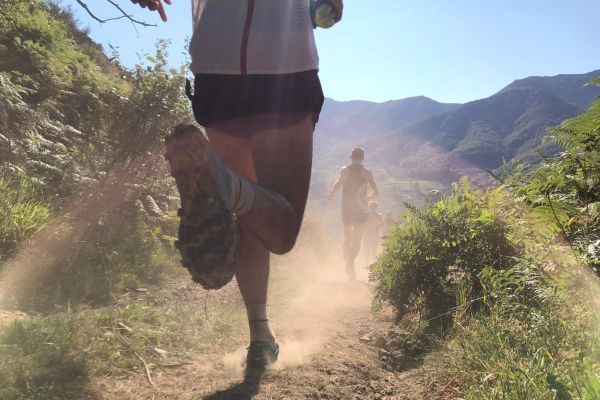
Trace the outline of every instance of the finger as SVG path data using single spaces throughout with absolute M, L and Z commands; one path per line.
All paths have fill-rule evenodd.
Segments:
M 166 13 L 166 12 L 162 3 L 161 1 L 159 4 L 158 11 L 160 15 L 162 20 L 165 22 L 168 20 Z M 169 3 L 166 4 L 170 4 L 170 1 Z
M 172 4 L 171 0 L 163 0 L 167 3 L 165 4 L 171 5 Z
M 341 0 L 336 0 L 332 1 L 332 3 L 333 7 L 334 5 L 335 13 L 334 19 L 337 23 L 338 22 L 342 19 L 343 11 L 343 1 Z

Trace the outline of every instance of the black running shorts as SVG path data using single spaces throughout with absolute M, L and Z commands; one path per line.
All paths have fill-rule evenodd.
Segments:
M 187 92 L 192 104 L 194 115 L 198 123 L 205 127 L 212 127 L 237 136 L 248 137 L 259 131 L 292 125 L 300 122 L 308 115 L 312 115 L 313 124 L 316 124 L 324 101 L 324 97 L 317 70 L 277 75 L 234 75 L 212 74 L 196 74 L 194 84 L 194 93 L 189 86 Z M 239 121 L 246 121 L 250 117 L 253 123 L 245 125 L 245 129 L 240 129 Z
M 354 205 L 342 204 L 342 220 L 345 225 L 358 225 L 363 224 L 367 221 L 368 217 L 368 213 L 362 209 L 359 205 Z

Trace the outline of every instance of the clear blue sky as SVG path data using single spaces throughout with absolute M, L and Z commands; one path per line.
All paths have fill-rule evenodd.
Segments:
M 379 101 L 422 95 L 446 102 L 464 102 L 489 96 L 513 80 L 533 75 L 553 75 L 561 73 L 583 73 L 600 68 L 600 0 L 346 0 L 344 20 L 330 30 L 318 30 L 317 39 L 321 61 L 321 78 L 327 96 L 339 100 L 361 99 Z M 168 8 L 169 22 L 163 24 L 157 15 L 130 4 L 129 0 L 118 0 L 126 10 L 130 10 L 137 17 L 160 25 L 152 28 L 138 27 L 139 36 L 129 22 L 117 21 L 100 24 L 94 21 L 72 0 L 62 0 L 62 5 L 71 5 L 82 25 L 90 28 L 92 36 L 97 42 L 119 46 L 124 64 L 131 65 L 138 61 L 137 53 L 152 52 L 156 38 L 171 39 L 171 60 L 176 65 L 184 61 L 185 43 L 191 34 L 190 0 L 174 0 Z M 113 7 L 103 0 L 85 0 L 101 18 L 117 15 Z

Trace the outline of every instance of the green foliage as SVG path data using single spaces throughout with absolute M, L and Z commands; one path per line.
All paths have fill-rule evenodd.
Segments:
M 38 101 L 67 94 L 60 93 L 60 89 L 78 89 L 76 93 L 101 90 L 111 86 L 111 77 L 106 74 L 106 65 L 99 65 L 101 54 L 100 46 L 94 44 L 75 25 L 73 17 L 68 11 L 62 10 L 56 5 L 38 0 L 17 0 L 1 6 L 0 13 L 3 17 L 0 24 L 0 42 L 4 55 L 9 53 L 10 57 L 1 57 L 0 70 L 12 71 L 21 79 L 31 84 L 31 88 L 37 91 L 36 97 Z M 43 85 L 35 85 L 36 79 L 40 84 L 43 79 Z
M 96 62 L 102 52 L 80 39 L 81 35 L 67 15 L 60 14 L 55 6 L 51 6 L 39 0 L 29 1 L 18 0 L 9 4 L 3 3 L 0 13 L 6 18 L 0 18 L 0 102 L 0 139 L 3 143 L 0 164 L 12 170 L 17 169 L 42 182 L 46 191 L 60 199 L 65 199 L 77 192 L 77 182 L 85 179 L 84 172 L 78 168 L 72 156 L 81 139 L 92 132 L 83 132 L 79 129 L 86 120 L 93 117 L 92 109 L 105 95 L 119 89 L 122 85 L 107 68 L 100 68 Z
M 9 178 L 3 174 L 0 168 L 0 192 L 2 195 L 0 198 L 0 263 L 5 260 L 14 255 L 18 245 L 25 239 L 39 230 L 47 221 L 50 215 L 50 209 L 48 203 L 40 198 L 38 185 L 26 178 L 19 179 L 15 178 Z
M 459 185 L 454 185 L 453 194 L 432 204 L 428 204 L 421 210 L 408 206 L 410 213 L 402 226 L 397 226 L 388 237 L 384 253 L 371 268 L 371 278 L 376 284 L 376 303 L 388 302 L 395 308 L 399 316 L 416 311 L 424 314 L 434 327 L 446 326 L 451 322 L 456 305 L 477 309 L 483 288 L 480 276 L 485 269 L 506 270 L 515 265 L 515 257 L 520 254 L 520 249 L 512 235 L 509 224 L 516 209 L 506 206 L 506 198 L 500 189 L 484 194 L 474 191 L 466 179 Z
M 64 306 L 68 304 L 107 305 L 110 300 L 110 292 L 121 293 L 150 285 L 157 286 L 163 283 L 166 276 L 176 274 L 179 269 L 173 261 L 175 250 L 173 245 L 177 222 L 175 212 L 157 214 L 148 210 L 153 205 L 158 207 L 150 195 L 144 200 L 125 199 L 118 207 L 83 225 L 79 224 L 75 227 L 67 225 L 65 229 L 78 230 L 77 235 L 73 237 L 73 232 L 64 232 L 59 234 L 77 238 L 77 242 L 63 244 L 60 250 L 63 254 L 53 255 L 47 268 L 54 272 L 46 276 L 43 286 L 38 288 L 35 297 L 26 292 L 16 293 L 17 304 L 24 309 L 33 309 L 41 311 L 52 311 L 48 307 Z M 60 249 L 50 249 L 52 253 Z
M 564 150 L 553 157 L 546 159 L 542 165 L 529 172 L 516 173 L 508 181 L 522 197 L 532 205 L 541 217 L 555 225 L 557 231 L 561 232 L 584 260 L 596 268 L 599 274 L 600 258 L 600 100 L 598 100 L 584 113 L 574 118 L 566 120 L 559 126 L 549 130 L 550 135 L 545 139 L 561 146 Z
M 598 328 L 598 316 L 589 309 L 595 306 L 578 298 L 583 290 L 555 291 L 551 285 L 537 284 L 531 285 L 532 275 L 524 270 L 523 279 L 516 279 L 506 271 L 490 271 L 487 279 L 501 284 L 484 285 L 486 311 L 455 327 L 452 337 L 442 358 L 442 362 L 455 378 L 463 382 L 466 388 L 461 398 L 470 399 L 592 399 L 600 370 L 600 332 Z M 529 304 L 533 298 L 538 305 L 533 307 Z M 534 293 L 528 287 L 538 288 Z
M 16 321 L 0 329 L 0 398 L 22 400 L 28 399 L 37 400 L 70 399 L 81 398 L 87 375 L 86 364 L 83 357 L 84 353 L 73 348 L 73 344 L 76 327 L 74 317 L 71 313 L 43 318 L 32 322 L 28 321 Z
M 85 398 L 95 399 L 98 395 L 88 388 L 88 381 L 95 376 L 118 375 L 137 373 L 144 374 L 144 368 L 133 352 L 137 352 L 151 366 L 153 377 L 164 364 L 183 363 L 198 359 L 197 351 L 206 354 L 229 350 L 240 343 L 235 342 L 240 339 L 234 333 L 244 322 L 245 317 L 241 297 L 230 299 L 226 302 L 209 302 L 207 312 L 200 306 L 202 293 L 182 286 L 170 291 L 162 291 L 149 294 L 130 293 L 115 297 L 116 304 L 111 307 L 90 309 L 82 308 L 76 312 L 70 309 L 48 316 L 32 316 L 4 324 L 0 323 L 0 400 L 72 400 Z M 165 359 L 155 352 L 153 348 L 159 348 L 169 352 L 169 359 Z
M 162 139 L 174 124 L 191 120 L 189 103 L 183 92 L 185 68 L 173 69 L 167 66 L 167 42 L 157 43 L 156 53 L 132 69 L 126 69 L 117 61 L 110 61 L 77 25 L 70 12 L 52 3 L 39 0 L 18 0 L 0 3 L 0 166 L 3 172 L 2 189 L 6 188 L 7 196 L 0 200 L 11 206 L 0 209 L 0 254 L 2 262 L 14 255 L 17 248 L 46 222 L 57 231 L 44 234 L 64 236 L 63 240 L 54 238 L 52 243 L 60 243 L 60 248 L 48 249 L 47 269 L 52 272 L 34 300 L 24 295 L 20 306 L 43 308 L 53 304 L 80 303 L 107 303 L 107 276 L 111 276 L 114 291 L 160 282 L 163 273 L 171 269 L 176 222 L 173 213 L 177 203 L 162 154 Z M 113 202 L 99 201 L 93 208 L 87 199 L 100 197 L 116 181 L 122 190 Z
M 482 283 L 484 307 L 474 317 L 456 325 L 442 361 L 454 377 L 464 383 L 466 390 L 461 396 L 466 399 L 600 399 L 600 321 L 598 317 L 597 290 L 592 289 L 598 282 L 588 277 L 580 277 L 575 267 L 562 267 L 562 284 L 553 283 L 531 263 L 520 263 L 515 268 L 504 271 L 485 271 L 479 276 Z M 560 146 L 564 150 L 532 169 L 519 163 L 505 166 L 506 184 L 533 208 L 534 215 L 523 220 L 523 224 L 543 223 L 553 227 L 553 232 L 562 234 L 582 260 L 598 269 L 600 249 L 600 99 L 581 115 L 563 122 L 560 126 L 550 129 L 546 140 Z M 537 251 L 537 259 L 565 264 L 564 246 L 554 245 L 563 255 L 557 258 L 548 254 L 549 246 L 543 252 Z
M 595 399 L 600 372 L 600 320 L 597 312 L 596 291 L 588 289 L 596 284 L 576 268 L 556 270 L 556 265 L 568 263 L 563 247 L 552 243 L 553 239 L 538 218 L 524 210 L 522 202 L 517 200 L 503 187 L 483 193 L 472 190 L 466 182 L 454 186 L 452 195 L 420 209 L 409 207 L 410 214 L 403 226 L 397 226 L 388 238 L 383 255 L 372 267 L 371 277 L 377 285 L 376 302 L 391 304 L 404 322 L 429 327 L 418 334 L 431 344 L 431 333 L 439 333 L 438 327 L 448 328 L 438 342 L 439 350 L 429 356 L 432 362 L 443 367 L 451 380 L 459 382 L 463 389 L 459 397 L 470 400 L 571 399 Z M 555 270 L 550 276 L 545 270 Z

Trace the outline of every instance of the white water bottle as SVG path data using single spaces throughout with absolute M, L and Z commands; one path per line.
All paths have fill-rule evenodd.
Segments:
M 311 13 L 313 25 L 314 28 L 319 27 L 325 29 L 332 27 L 336 23 L 335 18 L 335 9 L 329 0 L 311 0 Z

